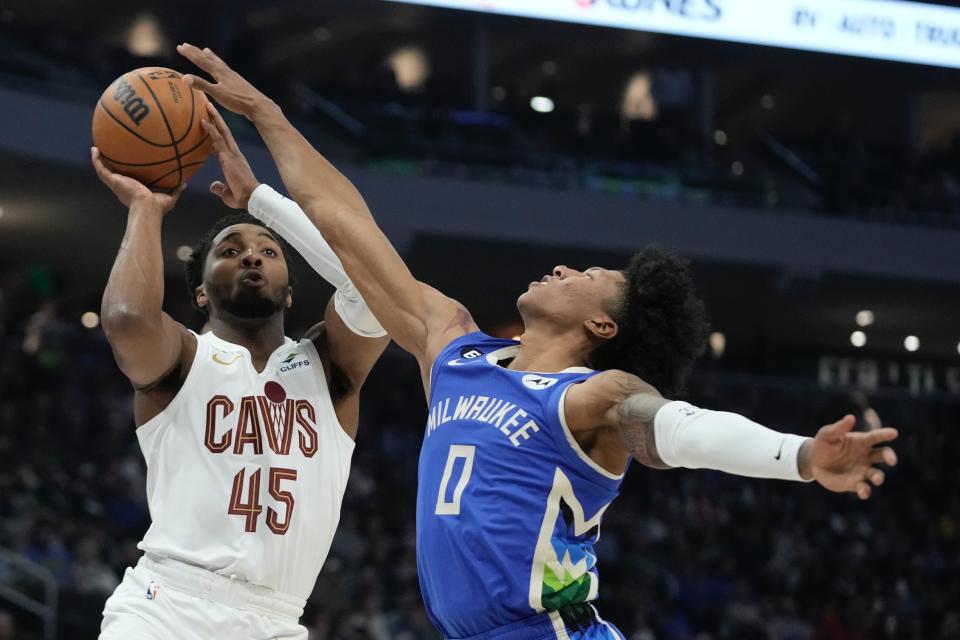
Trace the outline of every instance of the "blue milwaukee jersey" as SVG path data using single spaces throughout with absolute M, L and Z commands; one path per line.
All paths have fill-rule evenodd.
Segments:
M 455 339 L 440 354 L 431 369 L 430 411 L 419 462 L 417 510 L 417 559 L 421 589 L 429 616 L 446 638 L 467 638 L 547 612 L 596 599 L 599 590 L 594 545 L 600 534 L 600 518 L 618 492 L 622 477 L 605 471 L 581 450 L 564 423 L 563 401 L 567 388 L 598 373 L 581 367 L 554 374 L 514 371 L 497 364 L 518 354 L 518 341 L 497 339 L 478 332 Z

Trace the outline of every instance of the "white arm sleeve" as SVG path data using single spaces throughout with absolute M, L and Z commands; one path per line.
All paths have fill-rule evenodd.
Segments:
M 335 296 L 335 308 L 347 327 L 357 334 L 368 337 L 382 337 L 387 333 L 374 316 L 358 291 L 346 274 L 341 262 L 319 231 L 295 202 L 282 196 L 268 185 L 262 183 L 250 195 L 247 211 L 275 230 L 301 254 L 309 265 L 322 277 L 337 288 Z
M 685 402 L 673 401 L 660 408 L 655 417 L 654 423 L 656 447 L 661 459 L 670 466 L 695 469 L 708 468 L 742 476 L 803 481 L 798 468 L 798 453 L 806 437 L 776 432 L 737 414 L 702 409 Z

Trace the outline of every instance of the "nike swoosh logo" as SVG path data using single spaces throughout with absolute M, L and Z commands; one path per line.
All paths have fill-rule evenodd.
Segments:
M 783 444 L 786 440 L 782 440 L 780 444 L 780 446 L 777 453 L 774 459 L 780 461 L 781 457 Z
M 235 354 L 234 358 L 229 361 L 225 361 L 221 359 L 218 354 L 213 354 L 212 358 L 214 362 L 223 365 L 231 365 L 239 360 L 242 356 L 239 354 Z
M 469 362 L 460 362 L 459 359 L 453 359 L 455 360 L 451 360 L 446 363 L 450 366 L 463 366 L 471 363 Z

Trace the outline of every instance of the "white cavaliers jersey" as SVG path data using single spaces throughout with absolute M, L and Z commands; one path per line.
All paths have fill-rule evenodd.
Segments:
M 270 357 L 262 373 L 256 372 L 247 348 L 222 340 L 210 332 L 197 336 L 197 351 L 191 369 L 175 399 L 160 413 L 136 431 L 147 466 L 147 496 L 152 523 L 139 547 L 146 552 L 200 566 L 216 573 L 306 599 L 312 590 L 329 550 L 339 519 L 354 443 L 338 423 L 329 394 L 320 358 L 311 340 L 294 341 L 288 338 Z

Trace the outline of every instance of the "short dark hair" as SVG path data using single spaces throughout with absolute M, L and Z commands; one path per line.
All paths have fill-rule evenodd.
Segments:
M 652 385 L 665 397 L 676 398 L 685 392 L 687 378 L 694 362 L 704 353 L 709 324 L 703 301 L 697 296 L 689 261 L 651 245 L 634 255 L 623 273 L 627 281 L 622 294 L 609 311 L 618 325 L 618 335 L 594 349 L 591 360 L 592 367 L 599 369 L 618 369 L 635 375 Z
M 203 276 L 206 260 L 213 241 L 222 230 L 237 224 L 252 224 L 265 228 L 282 248 L 288 268 L 290 286 L 294 285 L 294 275 L 290 269 L 290 262 L 286 258 L 290 253 L 289 246 L 279 235 L 260 220 L 246 212 L 236 212 L 224 216 L 217 220 L 214 224 L 191 249 L 191 254 L 185 265 L 185 275 L 187 288 L 193 307 L 205 315 L 208 315 L 208 309 L 197 304 L 196 295 L 196 290 L 203 282 Z

